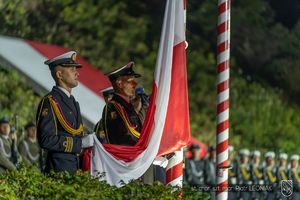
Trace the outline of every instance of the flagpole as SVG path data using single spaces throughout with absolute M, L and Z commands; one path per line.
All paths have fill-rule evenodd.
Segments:
M 217 189 L 216 194 L 217 200 L 228 200 L 228 170 L 229 166 L 228 161 L 228 152 L 229 130 L 229 85 L 230 63 L 229 64 L 230 56 L 230 0 L 218 0 L 218 26 L 217 28 L 218 32 L 217 45 L 218 49 L 217 64 L 218 71 L 217 86 L 217 129 L 216 133 L 217 143 L 216 141 L 217 149 L 217 161 L 216 165 L 217 183 Z
M 168 160 L 168 164 L 166 168 L 166 184 L 173 186 L 176 186 L 181 188 L 183 184 L 183 148 L 182 148 L 179 150 L 174 152 L 174 155 Z

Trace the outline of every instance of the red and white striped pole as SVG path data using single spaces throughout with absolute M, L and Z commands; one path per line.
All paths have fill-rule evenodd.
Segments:
M 173 152 L 175 153 L 174 156 L 169 159 L 168 164 L 166 168 L 166 184 L 168 184 L 172 186 L 175 186 L 182 187 L 183 175 L 183 149 Z
M 218 69 L 217 98 L 217 130 L 216 134 L 217 142 L 217 161 L 216 165 L 217 183 L 217 190 L 216 194 L 217 200 L 228 200 L 228 151 L 229 129 L 229 84 L 230 66 L 229 62 L 230 58 L 230 0 L 218 0 L 218 37 L 217 42 L 218 48 L 217 65 Z

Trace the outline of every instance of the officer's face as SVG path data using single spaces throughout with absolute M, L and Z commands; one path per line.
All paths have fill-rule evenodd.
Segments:
M 249 157 L 247 155 L 243 155 L 241 159 L 241 162 L 247 164 L 249 161 Z
M 10 131 L 10 125 L 7 123 L 3 123 L 5 124 L 1 124 L 0 127 L 0 133 L 4 135 L 9 135 Z
M 78 84 L 79 73 L 76 67 L 63 67 L 57 66 L 59 67 L 57 71 L 57 76 L 61 83 L 65 86 L 69 88 L 73 88 L 77 86 Z
M 254 159 L 254 163 L 259 163 L 260 161 L 260 157 L 258 156 L 254 156 L 253 161 Z
M 274 163 L 274 159 L 272 157 L 268 157 L 267 160 L 267 164 L 268 166 L 272 166 Z
M 291 168 L 297 168 L 298 166 L 298 161 L 296 160 L 292 160 L 291 163 Z
M 287 163 L 287 160 L 283 159 L 281 159 L 280 162 L 280 166 L 281 166 L 285 167 Z
M 27 129 L 27 137 L 33 139 L 37 138 L 36 137 L 36 127 L 31 127 Z
M 136 80 L 134 76 L 123 76 L 121 77 L 117 80 L 117 84 L 119 88 L 120 89 L 122 94 L 127 96 L 130 97 L 131 97 L 135 95 L 135 91 L 137 84 Z
M 197 160 L 201 158 L 201 149 L 199 148 L 194 149 L 192 150 L 193 158 Z

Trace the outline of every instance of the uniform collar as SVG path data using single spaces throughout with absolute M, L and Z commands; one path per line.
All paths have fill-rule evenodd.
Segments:
M 26 140 L 32 143 L 36 143 L 38 141 L 36 139 L 32 139 L 27 137 L 26 139 L 28 139 Z
M 1 137 L 8 140 L 9 138 L 9 136 L 8 135 L 0 134 Z
M 123 99 L 123 100 L 129 104 L 131 102 L 126 100 L 129 99 L 127 100 L 131 99 L 129 97 L 125 97 L 124 95 L 118 93 L 114 93 L 119 96 Z
M 69 98 L 71 97 L 71 93 L 70 93 L 64 88 L 60 86 L 57 86 L 60 90 L 66 94 Z

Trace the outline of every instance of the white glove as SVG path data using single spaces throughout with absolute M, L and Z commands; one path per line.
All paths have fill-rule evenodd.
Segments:
M 164 157 L 159 157 L 155 158 L 155 160 L 153 161 L 153 165 L 157 165 L 161 167 L 166 168 L 168 164 L 168 159 Z
M 82 148 L 86 148 L 91 147 L 94 145 L 94 137 L 92 137 L 96 134 L 94 132 L 91 134 L 89 134 L 82 137 Z

